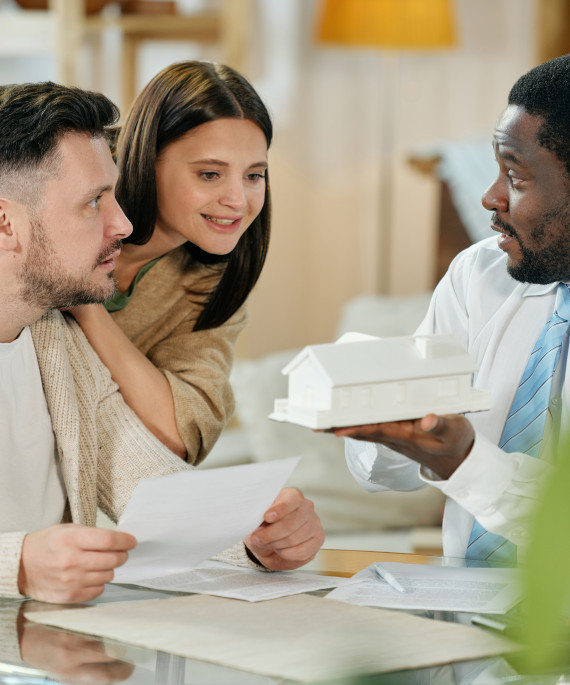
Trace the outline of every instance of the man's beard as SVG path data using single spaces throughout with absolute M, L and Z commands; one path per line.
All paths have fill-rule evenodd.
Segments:
M 28 255 L 20 275 L 23 286 L 21 297 L 26 304 L 45 310 L 50 309 L 63 309 L 85 304 L 101 303 L 110 298 L 115 291 L 116 287 L 112 274 L 108 274 L 108 282 L 98 286 L 90 282 L 95 268 L 120 248 L 121 242 L 117 241 L 101 252 L 89 273 L 81 277 L 72 276 L 66 273 L 41 222 L 37 219 L 31 221 L 31 238 Z
M 523 244 L 514 227 L 500 220 L 497 214 L 493 214 L 492 223 L 503 230 L 505 234 L 513 237 L 518 243 L 521 254 L 521 260 L 516 264 L 508 263 L 507 268 L 508 273 L 516 280 L 527 283 L 542 284 L 570 280 L 570 223 L 567 216 L 568 208 L 552 210 L 544 216 L 542 222 L 532 231 L 532 238 L 541 246 L 537 249 L 533 250 Z M 544 238 L 552 230 L 555 225 L 559 231 L 557 239 L 551 237 L 550 242 L 545 243 Z

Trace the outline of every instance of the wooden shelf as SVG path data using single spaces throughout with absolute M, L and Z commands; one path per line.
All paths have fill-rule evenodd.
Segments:
M 103 34 L 109 30 L 118 31 L 121 37 L 120 48 L 121 52 L 117 67 L 120 79 L 120 109 L 125 112 L 136 95 L 139 49 L 145 41 L 185 41 L 219 47 L 219 61 L 228 64 L 243 73 L 247 71 L 246 59 L 252 22 L 252 0 L 221 0 L 217 3 L 210 3 L 206 9 L 190 14 L 166 13 L 115 13 L 85 14 L 83 2 L 77 0 L 48 0 L 48 9 L 7 13 L 2 17 L 5 36 L 0 47 L 0 54 L 53 54 L 57 65 L 57 80 L 68 85 L 78 85 L 104 91 L 103 74 Z M 93 82 L 86 84 L 80 74 L 81 61 L 77 56 L 87 46 L 92 66 Z M 36 37 L 33 41 L 28 40 L 31 34 Z
M 203 42 L 218 41 L 221 37 L 221 19 L 219 14 L 210 12 L 189 15 L 173 15 L 169 14 L 159 15 L 148 14 L 130 15 L 121 15 L 116 17 L 94 16 L 85 18 L 85 30 L 89 33 L 94 33 L 113 28 L 118 28 L 125 34 L 143 39 L 157 39 L 192 40 Z

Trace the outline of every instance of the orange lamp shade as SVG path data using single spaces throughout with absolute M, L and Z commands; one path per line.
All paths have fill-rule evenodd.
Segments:
M 354 46 L 371 47 L 425 49 L 449 47 L 455 44 L 455 31 L 451 0 L 321 0 L 320 13 L 317 26 L 317 38 L 320 42 Z

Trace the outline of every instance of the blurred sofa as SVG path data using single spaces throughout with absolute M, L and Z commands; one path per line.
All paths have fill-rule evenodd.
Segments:
M 357 533 L 440 525 L 443 499 L 439 491 L 429 488 L 414 492 L 367 493 L 356 484 L 349 472 L 344 459 L 344 441 L 331 435 L 316 432 L 300 426 L 275 422 L 268 419 L 275 398 L 287 397 L 287 379 L 280 372 L 299 350 L 288 349 L 253 360 L 237 360 L 232 371 L 231 380 L 236 399 L 236 415 L 201 468 L 210 468 L 296 456 L 303 456 L 288 484 L 298 486 L 314 503 L 326 533 Z M 424 315 L 429 302 L 430 293 L 403 297 L 372 295 L 355 297 L 341 310 L 335 338 L 350 330 L 383 337 L 412 334 Z

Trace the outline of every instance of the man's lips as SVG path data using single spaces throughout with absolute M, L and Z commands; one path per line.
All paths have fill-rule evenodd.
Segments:
M 112 253 L 108 255 L 104 255 L 98 260 L 98 264 L 102 265 L 116 260 L 119 256 L 121 252 L 121 249 L 117 249 L 112 252 Z
M 507 236 L 512 237 L 512 233 L 511 233 L 506 229 L 502 227 L 498 226 L 494 224 L 491 224 L 491 228 L 492 230 Z
M 496 213 L 494 213 L 491 218 L 491 222 L 490 225 L 491 229 L 504 235 L 510 237 L 516 238 L 516 235 L 513 229 L 502 221 L 500 219 Z

